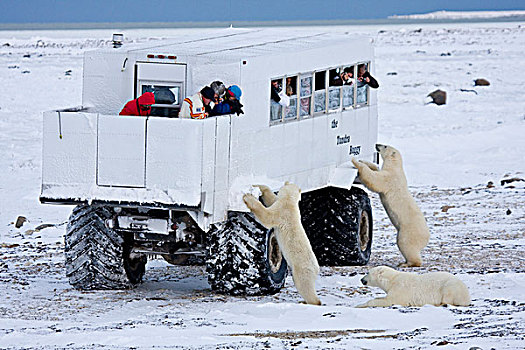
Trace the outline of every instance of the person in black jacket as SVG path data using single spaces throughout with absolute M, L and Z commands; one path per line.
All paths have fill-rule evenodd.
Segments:
M 217 103 L 210 112 L 210 116 L 215 116 L 219 115 L 232 114 L 236 113 L 238 115 L 245 113 L 242 111 L 243 104 L 240 103 L 240 99 L 242 92 L 240 88 L 236 85 L 232 85 L 225 90 L 224 99 L 221 103 Z
M 366 84 L 372 88 L 376 89 L 380 86 L 379 85 L 376 79 L 372 77 L 368 71 L 367 70 L 367 66 L 364 64 L 362 64 L 358 66 L 358 75 L 357 80 L 362 84 L 358 84 L 358 87 L 363 85 Z

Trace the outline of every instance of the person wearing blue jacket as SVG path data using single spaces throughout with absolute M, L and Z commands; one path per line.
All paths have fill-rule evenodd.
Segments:
M 226 92 L 224 96 L 224 101 L 215 105 L 211 111 L 209 116 L 215 116 L 219 115 L 232 114 L 237 113 L 235 114 L 239 115 L 244 113 L 242 109 L 243 105 L 240 102 L 240 97 L 242 96 L 242 92 L 240 88 L 236 85 L 232 85 L 226 89 Z

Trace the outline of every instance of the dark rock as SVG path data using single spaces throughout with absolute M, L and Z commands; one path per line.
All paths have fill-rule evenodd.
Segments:
M 6 42 L 6 44 L 5 42 L 2 46 L 6 47 L 10 47 L 11 45 L 11 44 Z
M 428 94 L 427 97 L 431 97 L 432 99 L 432 103 L 434 103 L 437 105 L 441 105 L 446 104 L 446 99 L 447 95 L 446 92 L 438 89 Z
M 391 76 L 396 75 L 397 75 L 397 72 L 389 72 L 385 75 L 393 75 Z
M 489 86 L 490 84 L 490 82 L 488 80 L 481 78 L 474 80 L 475 86 Z
M 18 228 L 22 227 L 23 225 L 27 220 L 27 218 L 23 216 L 18 216 L 18 217 L 15 223 L 15 227 Z
M 27 54 L 23 55 L 23 58 L 29 58 L 32 56 L 30 54 Z
M 445 52 L 447 53 L 441 53 L 440 56 L 451 56 L 451 53 L 449 52 Z
M 501 181 L 501 185 L 504 186 L 506 184 L 519 181 L 525 181 L 525 180 L 521 178 L 514 177 L 512 178 L 506 179 L 502 179 Z
M 508 210 L 507 208 L 506 215 L 510 215 L 512 212 L 509 208 Z
M 34 231 L 37 232 L 41 231 L 43 229 L 51 227 L 56 227 L 56 224 L 41 224 L 36 227 L 35 227 Z

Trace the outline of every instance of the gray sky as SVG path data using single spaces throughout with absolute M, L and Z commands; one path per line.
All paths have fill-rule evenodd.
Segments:
M 184 22 L 232 21 L 310 20 L 380 19 L 396 14 L 410 14 L 431 12 L 440 10 L 461 11 L 488 10 L 525 10 L 525 0 L 407 0 L 320 0 L 213 0 L 186 1 L 176 0 L 154 0 L 150 1 L 124 0 L 0 0 L 0 23 L 35 23 L 74 22 Z

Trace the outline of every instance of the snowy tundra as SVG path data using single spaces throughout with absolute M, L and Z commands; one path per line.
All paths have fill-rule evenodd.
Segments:
M 374 238 L 370 262 L 366 267 L 321 268 L 316 287 L 323 306 L 302 305 L 289 276 L 283 290 L 272 297 L 230 297 L 211 293 L 202 267 L 173 267 L 159 261 L 148 262 L 144 283 L 135 289 L 122 291 L 82 292 L 71 288 L 64 274 L 63 233 L 71 208 L 38 204 L 41 169 L 42 111 L 78 105 L 81 99 L 82 55 L 85 50 L 110 45 L 112 30 L 30 31 L 0 31 L 0 291 L 0 348 L 137 349 L 164 348 L 205 349 L 285 348 L 334 349 L 365 348 L 381 349 L 406 348 L 521 349 L 525 341 L 525 210 L 523 205 L 525 169 L 525 114 L 523 97 L 525 30 L 524 22 L 325 27 L 328 29 L 370 34 L 376 38 L 376 78 L 379 82 L 379 143 L 392 145 L 402 152 L 409 188 L 426 218 L 432 236 L 422 255 L 425 265 L 410 272 L 447 271 L 459 277 L 467 286 L 473 299 L 470 307 L 398 307 L 362 310 L 354 307 L 384 292 L 359 284 L 370 267 L 381 265 L 395 266 L 400 259 L 395 240 L 395 232 L 376 194 L 371 194 L 374 216 Z M 125 30 L 125 40 L 139 42 L 180 35 L 196 30 Z M 448 104 L 441 106 L 423 103 L 426 95 L 437 88 L 447 91 Z M 491 86 L 477 87 L 472 84 L 475 78 L 489 79 Z M 13 222 L 22 214 L 28 220 L 18 229 Z

